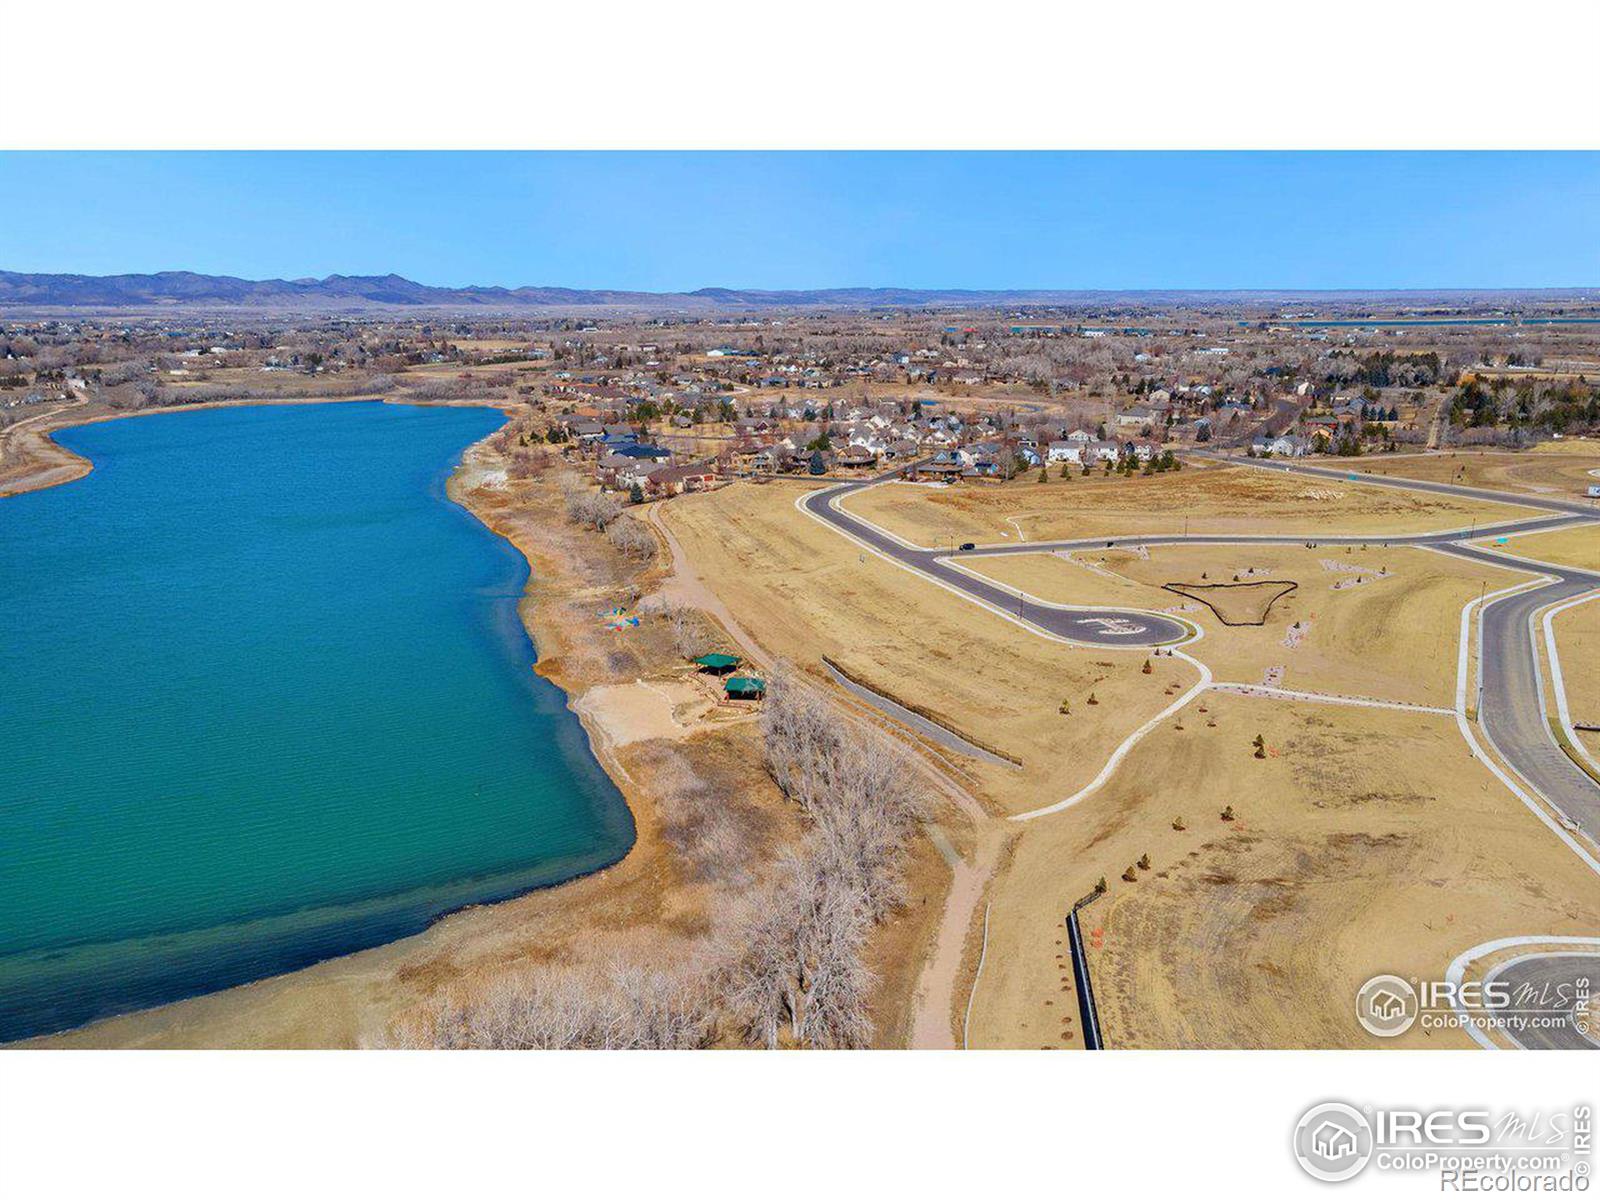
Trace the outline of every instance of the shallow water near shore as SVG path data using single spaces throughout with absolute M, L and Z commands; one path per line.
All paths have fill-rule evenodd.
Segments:
M 443 913 L 591 871 L 620 859 L 634 839 L 633 820 L 559 691 L 531 670 L 536 655 L 516 611 L 529 571 L 518 551 L 444 496 L 445 479 L 463 449 L 504 422 L 496 410 L 368 403 L 209 409 L 101 423 L 58 432 L 56 441 L 95 463 L 88 477 L 0 502 L 0 974 L 0 1040 L 16 1039 L 264 977 L 416 932 Z

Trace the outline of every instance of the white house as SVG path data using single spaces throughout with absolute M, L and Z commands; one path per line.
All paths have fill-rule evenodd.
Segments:
M 1117 462 L 1121 453 L 1121 448 L 1117 442 L 1109 440 L 1097 440 L 1088 444 L 1085 451 L 1091 461 Z
M 1272 438 L 1258 437 L 1252 441 L 1251 448 L 1257 455 L 1268 454 L 1280 457 L 1297 457 L 1304 456 L 1309 448 L 1305 439 L 1291 435 L 1280 435 Z
M 1070 440 L 1057 440 L 1049 443 L 1047 450 L 1047 460 L 1052 463 L 1063 461 L 1079 465 L 1083 460 L 1083 443 Z

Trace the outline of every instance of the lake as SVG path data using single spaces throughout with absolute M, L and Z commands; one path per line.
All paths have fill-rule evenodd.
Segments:
M 15 1039 L 264 977 L 416 932 L 445 912 L 570 878 L 617 861 L 633 843 L 633 819 L 559 690 L 533 673 L 535 651 L 515 610 L 530 575 L 524 557 L 445 495 L 445 481 L 464 448 L 504 423 L 497 410 L 358 403 L 213 409 L 145 416 L 62 430 L 56 440 L 95 464 L 81 481 L 0 501 L 0 1041 Z

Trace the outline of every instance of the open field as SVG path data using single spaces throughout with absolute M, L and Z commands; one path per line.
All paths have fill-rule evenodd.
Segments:
M 827 655 L 868 686 L 919 707 L 972 739 L 1023 761 L 1021 771 L 964 758 L 975 789 L 1001 811 L 1023 811 L 1063 797 L 1094 778 L 1112 747 L 1171 700 L 1171 689 L 1192 685 L 1196 674 L 1185 662 L 1164 659 L 1152 675 L 1141 674 L 1142 655 L 1073 649 L 1037 636 L 852 544 L 794 508 L 800 485 L 741 483 L 712 492 L 684 496 L 663 507 L 664 518 L 714 591 L 747 630 L 771 652 L 819 675 L 820 656 Z
M 1204 637 L 1187 650 L 1212 668 L 1217 680 L 1341 694 L 1440 707 L 1453 704 L 1460 610 L 1483 591 L 1512 585 L 1526 576 L 1418 548 L 1208 545 L 1198 544 L 1052 554 L 1032 553 L 956 560 L 965 567 L 1048 602 L 1066 604 L 1113 604 L 1160 610 L 1180 610 L 1204 629 Z M 1300 586 L 1275 602 L 1262 626 L 1229 626 L 1208 609 L 1162 588 L 1167 583 L 1229 583 L 1239 580 L 1293 580 Z
M 959 484 L 951 486 L 891 483 L 857 493 L 844 502 L 845 508 L 905 539 L 924 546 L 949 546 L 970 540 L 983 544 L 1149 533 L 1279 533 L 1295 536 L 1412 534 L 1535 516 L 1535 512 L 1521 507 L 1297 477 L 1240 467 L 1192 466 L 1181 471 L 1128 478 L 1074 472 L 1069 480 L 1058 479 L 1053 469 L 1047 482 L 1036 482 L 1036 474 L 1005 484 Z
M 1600 482 L 1590 471 L 1600 470 L 1600 444 L 1590 438 L 1545 442 L 1525 451 L 1453 449 L 1429 454 L 1388 455 L 1355 461 L 1350 468 L 1359 472 L 1566 498 L 1583 497 L 1587 485 Z
M 1484 548 L 1547 562 L 1600 572 L 1600 523 L 1559 529 L 1549 532 L 1509 538 L 1503 545 L 1490 542 L 1477 543 Z
M 1600 922 L 1600 881 L 1469 755 L 1449 717 L 1318 705 L 1213 693 L 1203 698 L 1217 726 L 1185 711 L 1182 730 L 1166 725 L 1135 748 L 1106 788 L 1071 809 L 1028 825 L 993 893 L 989 954 L 972 1013 L 974 1046 L 1081 1046 L 1062 921 L 1069 907 L 1105 875 L 1110 892 L 1083 913 L 1098 1004 L 1109 1045 L 1129 1047 L 1470 1046 L 1465 1034 L 1416 1029 L 1388 1044 L 1371 1039 L 1355 1022 L 1353 999 L 1359 983 L 1380 972 L 1439 978 L 1457 952 L 1490 938 L 1528 932 L 1591 933 Z M 1152 863 L 1129 884 L 1120 875 L 1145 853 Z M 1261 733 L 1268 756 L 1254 759 L 1250 740 Z M 1223 806 L 1234 805 L 1236 821 L 1220 821 Z

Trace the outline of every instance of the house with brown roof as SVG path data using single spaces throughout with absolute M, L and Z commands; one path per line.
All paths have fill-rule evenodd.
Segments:
M 717 477 L 715 470 L 709 462 L 689 465 L 661 467 L 649 472 L 644 486 L 648 495 L 666 497 L 675 496 L 687 491 L 707 490 L 715 484 Z

